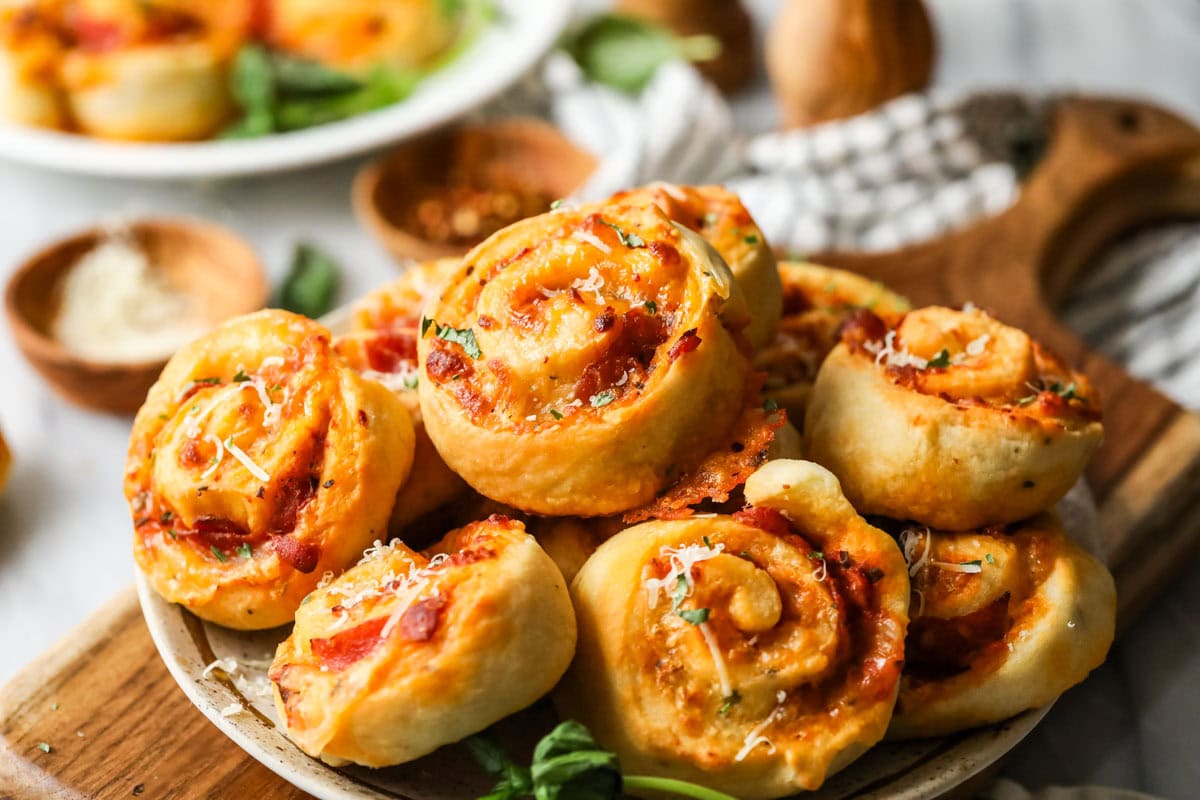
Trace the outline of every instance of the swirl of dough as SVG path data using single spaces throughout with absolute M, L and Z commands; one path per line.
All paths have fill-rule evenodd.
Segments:
M 952 533 L 909 527 L 899 534 L 912 579 L 912 615 L 906 647 L 906 661 L 897 708 L 888 735 L 892 739 L 939 736 L 1001 720 L 1052 701 L 1102 663 L 1115 634 L 1115 586 L 1107 569 L 1066 536 L 1056 515 L 1047 512 L 1008 528 Z
M 805 412 L 814 380 L 825 358 L 838 342 L 840 326 L 857 308 L 868 308 L 885 319 L 910 310 L 908 301 L 876 282 L 850 272 L 802 262 L 784 261 L 777 265 L 783 288 L 783 312 L 773 339 L 755 353 L 754 367 L 767 373 L 765 393 L 787 411 L 789 421 L 802 431 Z
M 408 524 L 458 497 L 466 490 L 466 484 L 445 463 L 430 440 L 422 420 L 417 389 L 419 371 L 417 357 L 417 336 L 421 311 L 428 298 L 460 263 L 459 259 L 444 259 L 413 266 L 394 282 L 366 296 L 356 305 L 351 318 L 352 332 L 334 339 L 334 349 L 363 377 L 383 383 L 402 401 L 412 417 L 415 434 L 413 465 L 408 477 L 398 492 L 389 523 L 391 535 L 400 535 Z
M 575 578 L 571 588 L 579 625 L 578 655 L 554 698 L 564 717 L 582 720 L 602 744 L 617 752 L 626 770 L 694 781 L 746 798 L 770 798 L 820 786 L 827 776 L 849 763 L 884 736 L 898 691 L 910 587 L 904 561 L 892 538 L 864 522 L 841 494 L 833 474 L 808 461 L 770 461 L 747 481 L 744 493 L 753 506 L 735 515 L 648 522 L 623 531 L 600 546 Z
M 403 404 L 381 384 L 361 378 L 333 353 L 328 332 L 318 324 L 285 311 L 264 311 L 229 321 L 179 351 L 168 364 L 134 420 L 124 488 L 134 519 L 134 556 L 140 568 L 161 596 L 219 624 L 241 629 L 269 628 L 290 621 L 301 599 L 314 588 L 324 570 L 344 570 L 385 528 L 392 501 L 412 462 L 413 427 Z
M 860 308 L 843 327 L 842 341 L 824 361 L 814 387 L 806 419 L 806 454 L 838 476 L 849 498 L 861 512 L 917 521 L 941 529 L 966 530 L 1021 520 L 1055 504 L 1077 480 L 1102 438 L 1099 402 L 1088 380 L 1018 329 L 1004 325 L 981 310 L 958 311 L 931 306 L 906 314 L 892 328 L 870 311 Z
M 613 201 L 635 204 L 654 204 L 673 221 L 703 236 L 725 260 L 744 297 L 750 317 L 745 333 L 753 349 L 757 350 L 770 342 L 779 322 L 783 303 L 781 278 L 774 255 L 762 232 L 737 195 L 718 185 L 695 187 L 656 183 L 615 195 Z
M 723 315 L 744 319 L 744 308 L 725 263 L 700 236 L 669 221 L 656 207 L 611 204 L 598 211 L 558 211 L 527 219 L 498 232 L 470 252 L 437 299 L 431 300 L 421 324 L 419 393 L 426 429 L 445 461 L 482 495 L 526 511 L 556 515 L 607 515 L 648 503 L 681 470 L 699 463 L 733 427 L 744 408 L 749 365 Z
M 519 522 L 497 515 L 452 532 L 422 556 L 399 542 L 371 549 L 357 566 L 315 591 L 298 610 L 292 634 L 279 646 L 269 674 L 275 688 L 277 708 L 288 734 L 307 753 L 334 764 L 349 762 L 375 767 L 404 763 L 474 733 L 533 703 L 552 688 L 572 660 L 576 635 L 574 614 L 562 575 Z

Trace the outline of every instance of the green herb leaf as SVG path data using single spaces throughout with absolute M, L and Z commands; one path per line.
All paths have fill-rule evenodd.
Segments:
M 589 400 L 592 407 L 600 408 L 611 403 L 616 399 L 615 391 L 608 389 L 591 396 Z
M 995 564 L 995 559 L 991 553 L 987 553 L 985 556 L 986 563 L 991 564 Z
M 618 225 L 599 219 L 601 223 L 615 231 L 621 244 L 626 247 L 633 249 L 645 247 L 645 242 L 637 233 L 631 232 L 627 232 Z
M 215 545 L 211 545 L 210 549 L 213 554 L 220 562 L 224 563 L 228 561 L 228 556 L 215 546 Z
M 753 246 L 757 246 L 760 242 L 759 236 L 752 234 L 744 236 L 744 242 L 749 245 Z
M 403 379 L 402 384 L 405 389 L 412 390 L 417 389 L 419 384 L 419 376 L 415 375 L 410 376 Z
M 269 56 L 277 93 L 281 95 L 318 95 L 341 94 L 359 89 L 364 85 L 361 81 L 346 73 L 331 69 L 320 62 L 273 51 Z
M 703 535 L 702 540 L 707 549 L 714 549 L 707 535 Z
M 813 551 L 808 554 L 809 559 L 815 561 L 824 560 L 824 554 L 819 551 Z
M 1084 398 L 1078 394 L 1076 383 L 1072 382 L 1064 386 L 1057 382 L 1051 384 L 1050 390 L 1064 399 L 1069 401 L 1075 399 L 1083 400 Z
M 422 317 L 421 321 L 420 330 L 422 338 L 424 337 L 431 326 L 435 324 L 434 320 L 430 318 L 426 317 Z
M 281 308 L 315 319 L 319 318 L 332 308 L 339 283 L 339 268 L 333 259 L 313 245 L 302 242 L 295 248 L 289 273 L 280 288 L 278 301 Z
M 657 314 L 657 305 L 655 301 L 651 300 L 647 300 L 644 305 L 651 315 Z
M 940 352 L 927 362 L 927 368 L 945 368 L 951 365 L 951 358 L 947 349 L 943 348 Z
M 53 750 L 49 743 L 43 741 L 37 743 L 37 748 L 44 753 L 49 753 Z
M 237 552 L 240 557 L 244 559 L 250 559 L 253 555 L 252 547 L 247 543 L 241 543 L 237 548 Z
M 470 357 L 477 360 L 482 357 L 482 352 L 478 345 L 473 329 L 458 329 L 448 325 L 444 326 L 439 324 L 436 327 L 436 336 L 446 341 L 459 344 Z
M 250 381 L 251 379 L 243 370 L 240 366 L 232 381 L 235 383 L 240 383 Z
M 277 104 L 274 111 L 277 128 L 284 131 L 303 129 L 344 119 L 391 105 L 408 97 L 422 79 L 419 73 L 382 65 L 369 72 L 360 87 L 353 92 L 282 100 Z
M 719 716 L 726 716 L 733 706 L 741 702 L 742 698 L 739 692 L 735 689 L 732 693 L 724 698 L 721 706 L 718 711 Z
M 499 779 L 492 791 L 479 800 L 514 800 L 530 796 L 533 791 L 533 784 L 529 769 L 513 763 L 489 733 L 485 732 L 468 737 L 463 743 L 471 754 L 484 770 Z
M 677 37 L 669 29 L 635 17 L 617 14 L 604 14 L 593 18 L 564 42 L 564 48 L 591 79 L 629 93 L 641 92 L 662 64 L 677 59 L 704 61 L 717 57 L 722 52 L 719 40 L 711 36 Z
M 766 397 L 763 404 L 763 409 L 768 412 L 773 412 L 779 409 L 778 401 L 771 397 Z
M 276 97 L 276 88 L 270 53 L 260 44 L 247 44 L 240 49 L 234 60 L 231 75 L 231 91 L 235 99 L 248 115 L 257 112 L 268 112 Z
M 699 625 L 705 623 L 709 619 L 710 611 L 708 608 L 699 608 L 697 609 L 687 609 L 676 612 L 678 615 L 687 622 L 693 625 Z
M 220 378 L 216 377 L 204 377 L 202 378 L 197 378 L 192 381 L 195 384 L 199 384 L 220 385 L 222 382 Z
M 549 412 L 552 417 L 556 420 L 561 420 L 565 416 L 555 409 L 550 409 Z
M 683 574 L 679 574 L 672 596 L 672 611 L 676 611 L 687 596 L 689 585 L 687 577 Z
M 559 725 L 539 742 L 534 752 L 531 772 L 536 800 L 612 800 L 621 796 L 622 783 L 618 759 L 616 755 L 599 747 L 586 728 L 578 722 L 568 721 Z

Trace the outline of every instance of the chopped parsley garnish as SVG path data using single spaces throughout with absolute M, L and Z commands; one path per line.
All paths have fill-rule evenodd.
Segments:
M 561 199 L 555 199 L 550 205 L 550 210 L 555 210 L 561 207 L 564 201 Z
M 193 383 L 199 384 L 218 385 L 222 383 L 221 379 L 217 377 L 205 377 L 203 378 L 197 378 L 193 380 Z
M 687 595 L 688 589 L 688 580 L 685 575 L 680 574 L 677 579 L 676 585 L 672 595 L 672 611 L 677 610 Z
M 442 340 L 460 345 L 469 357 L 477 360 L 481 358 L 483 354 L 476 340 L 474 331 L 470 328 L 460 329 L 447 325 L 442 325 L 429 318 L 422 318 L 421 331 L 422 338 L 432 325 L 435 329 L 435 335 Z
M 418 387 L 419 380 L 418 376 L 414 374 L 414 375 L 404 378 L 402 382 L 405 389 L 414 390 Z
M 657 314 L 657 305 L 655 301 L 651 300 L 647 300 L 644 305 L 647 310 L 653 315 Z
M 223 552 L 214 545 L 210 546 L 211 551 L 218 560 L 223 563 L 228 561 L 228 557 Z
M 1074 399 L 1083 400 L 1084 398 L 1078 394 L 1076 383 L 1072 382 L 1064 386 L 1057 382 L 1051 384 L 1049 390 L 1066 400 L 1070 400 Z
M 637 233 L 631 232 L 627 232 L 618 225 L 599 219 L 601 223 L 614 230 L 618 236 L 620 243 L 625 246 L 633 249 L 645 247 L 645 242 Z
M 779 409 L 778 403 L 773 397 L 768 397 L 764 400 L 763 409 L 768 412 L 773 412 Z
M 723 702 L 717 713 L 721 716 L 726 716 L 734 705 L 740 703 L 742 699 L 740 694 L 735 689 L 731 694 L 723 698 Z
M 823 552 L 817 551 L 813 551 L 808 554 L 808 556 L 812 561 L 824 560 L 824 556 Z
M 232 380 L 235 383 L 240 383 L 250 381 L 251 379 L 244 371 L 242 368 L 239 368 Z
M 560 420 L 564 418 L 564 415 L 555 409 L 550 409 L 549 412 L 552 417 L 556 420 Z
M 167 510 L 161 514 L 160 518 L 160 522 L 164 524 L 169 523 L 173 518 L 173 511 Z
M 167 530 L 168 535 L 174 540 L 178 540 L 178 536 L 173 527 Z
M 940 352 L 927 362 L 927 368 L 944 368 L 950 366 L 951 362 L 949 351 L 947 349 L 943 348 Z
M 702 540 L 707 549 L 714 549 L 707 535 L 702 536 Z
M 752 234 L 744 236 L 744 242 L 749 245 L 754 246 L 758 245 L 760 241 L 759 236 Z
M 253 551 L 250 545 L 246 543 L 241 543 L 237 548 L 237 552 L 240 557 L 244 559 L 250 559 L 253 555 Z
M 166 421 L 170 420 L 168 415 L 164 413 L 160 413 L 157 418 L 161 421 Z
M 995 564 L 995 560 L 992 554 L 990 553 L 985 555 L 985 561 L 989 564 Z
M 591 396 L 589 400 L 592 407 L 597 408 L 602 407 L 611 403 L 616 399 L 615 391 L 608 389 Z
M 52 750 L 51 746 L 48 743 L 43 741 L 44 742 L 38 742 L 37 747 L 40 750 L 44 753 L 50 753 Z
M 699 608 L 697 609 L 690 609 L 682 610 L 677 612 L 678 616 L 693 625 L 700 625 L 705 623 L 709 619 L 710 611 L 708 608 Z

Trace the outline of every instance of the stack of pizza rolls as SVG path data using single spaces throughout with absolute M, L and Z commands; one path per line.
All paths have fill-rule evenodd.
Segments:
M 1052 508 L 1080 476 L 1102 433 L 1097 395 L 1085 378 L 1021 332 L 972 307 L 911 309 L 902 297 L 856 274 L 775 258 L 741 202 L 723 188 L 658 185 L 519 221 L 459 258 L 419 265 L 355 305 L 339 336 L 285 312 L 265 312 L 228 323 L 173 357 L 134 425 L 126 487 L 135 523 L 135 555 L 156 591 L 208 619 L 243 629 L 296 621 L 269 671 L 282 724 L 303 751 L 334 764 L 390 765 L 410 761 L 489 726 L 549 694 L 563 717 L 580 720 L 628 771 L 698 782 L 745 798 L 772 798 L 814 789 L 884 738 L 939 735 L 997 721 L 1053 699 L 1102 661 L 1113 634 L 1114 590 L 1109 573 L 1066 536 Z
M 979 310 L 930 307 L 886 319 L 865 308 L 856 312 L 842 328 L 841 341 L 825 359 L 814 385 L 806 419 L 806 453 L 835 473 L 859 513 L 887 517 L 909 564 L 913 598 L 905 676 L 891 735 L 898 738 L 937 735 L 996 721 L 1047 703 L 1102 662 L 1114 635 L 1115 589 L 1108 571 L 1066 536 L 1052 508 L 1079 478 L 1102 437 L 1099 404 L 1089 381 L 1024 333 Z

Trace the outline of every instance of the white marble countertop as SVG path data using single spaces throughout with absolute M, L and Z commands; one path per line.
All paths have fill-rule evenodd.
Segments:
M 6 328 L 0 336 L 0 424 L 16 456 L 12 480 L 0 503 L 0 608 L 7 610 L 0 628 L 0 684 L 130 581 L 133 573 L 128 516 L 120 485 L 130 420 L 87 412 L 61 402 L 23 361 Z M 1200 4 L 1190 0 L 1136 3 L 1120 0 L 933 0 L 942 49 L 937 83 L 952 87 L 1072 88 L 1128 92 L 1150 96 L 1200 119 Z M 1107 665 L 1066 696 L 1009 765 L 1009 774 L 1027 784 L 1096 783 L 1142 789 L 1167 797 L 1192 797 L 1200 783 L 1200 738 L 1193 721 L 1200 717 L 1200 628 L 1194 613 L 1200 606 L 1200 565 L 1195 565 L 1117 646 Z M 311 239 L 338 257 L 344 268 L 343 298 L 353 298 L 397 273 L 391 261 L 353 222 L 348 190 L 355 162 L 291 175 L 214 184 L 163 185 L 97 180 L 43 172 L 0 161 L 0 278 L 6 278 L 22 258 L 49 240 L 114 215 L 195 214 L 225 223 L 247 237 L 259 250 L 277 281 L 297 240 Z M 745 123 L 758 127 L 771 124 L 770 101 L 761 95 L 740 101 L 738 111 Z M 760 10 L 773 6 L 770 0 L 756 0 Z

